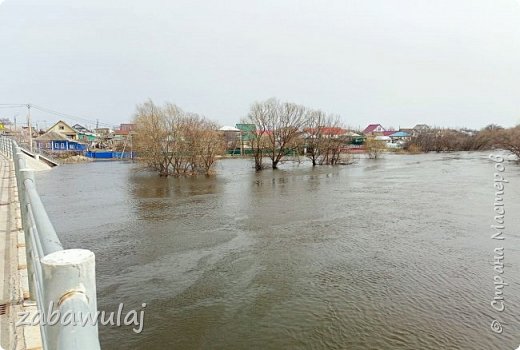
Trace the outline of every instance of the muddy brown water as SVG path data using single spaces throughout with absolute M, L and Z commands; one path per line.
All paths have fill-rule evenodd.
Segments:
M 96 252 L 99 310 L 114 311 L 124 302 L 123 314 L 131 309 L 140 310 L 146 302 L 144 330 L 138 335 L 128 326 L 99 326 L 102 349 L 516 349 L 520 342 L 520 166 L 506 162 L 505 175 L 510 182 L 505 186 L 506 226 L 504 242 L 491 239 L 494 210 L 493 165 L 486 152 L 415 155 L 388 155 L 379 160 L 358 159 L 354 165 L 314 168 L 304 164 L 284 164 L 280 170 L 255 173 L 248 160 L 224 160 L 219 163 L 216 177 L 160 178 L 124 162 L 98 162 L 63 166 L 36 175 L 38 188 L 63 244 L 68 248 L 82 247 Z M 499 313 L 489 305 L 495 295 L 493 280 L 493 248 L 504 247 L 505 310 Z M 495 334 L 489 326 L 494 318 L 503 323 L 503 334 Z

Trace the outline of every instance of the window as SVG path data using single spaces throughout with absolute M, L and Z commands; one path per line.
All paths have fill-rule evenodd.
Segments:
M 59 126 L 59 130 L 64 130 L 64 126 Z

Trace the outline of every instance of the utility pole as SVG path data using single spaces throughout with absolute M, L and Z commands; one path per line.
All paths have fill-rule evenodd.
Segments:
M 32 124 L 30 110 L 30 104 L 27 104 L 28 112 L 28 121 L 29 139 L 29 150 L 32 154 L 33 151 L 32 136 Z

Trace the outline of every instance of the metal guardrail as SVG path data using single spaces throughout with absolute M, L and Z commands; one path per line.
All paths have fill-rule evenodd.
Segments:
M 6 137 L 0 137 L 0 150 L 7 158 L 12 159 L 14 163 L 22 221 L 25 239 L 30 299 L 35 300 L 38 308 L 43 350 L 59 350 L 99 350 L 100 346 L 98 337 L 96 288 L 95 281 L 95 257 L 93 252 L 83 249 L 64 249 L 46 212 L 36 188 L 33 171 L 27 168 L 22 151 L 15 141 Z
M 38 149 L 37 147 L 33 147 L 33 151 L 31 151 L 30 152 L 28 143 L 24 142 L 17 142 L 17 144 L 21 151 L 32 158 L 42 161 L 52 167 L 58 166 L 60 164 L 50 155 L 45 153 L 43 149 Z M 11 140 L 15 141 L 14 139 Z

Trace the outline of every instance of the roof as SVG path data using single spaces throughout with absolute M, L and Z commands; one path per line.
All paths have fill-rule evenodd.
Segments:
M 236 124 L 236 128 L 242 131 L 244 131 L 248 132 L 256 130 L 256 125 L 254 124 Z
M 83 126 L 79 124 L 76 124 L 71 127 L 77 131 L 88 131 L 88 129 Z
M 50 131 L 36 138 L 35 139 L 35 140 L 40 141 L 48 141 L 63 140 L 67 140 L 69 139 L 62 134 L 54 131 Z
M 344 135 L 351 137 L 360 137 L 361 135 L 351 131 L 349 131 Z
M 382 132 L 383 136 L 389 136 L 395 133 L 397 131 L 393 130 L 389 130 L 391 131 L 384 131 Z
M 389 141 L 392 139 L 388 136 L 376 136 L 374 139 L 378 141 Z
M 237 132 L 241 131 L 240 129 L 230 126 L 224 126 L 220 128 L 219 131 L 230 131 Z
M 122 130 L 128 131 L 132 131 L 136 128 L 136 124 L 134 123 L 121 123 L 119 129 Z
M 255 132 L 256 134 L 261 136 L 262 135 L 273 135 L 273 131 L 271 130 L 256 130 Z
M 392 137 L 409 137 L 410 135 L 409 133 L 401 131 L 399 131 L 394 133 L 388 136 Z
M 60 120 L 54 124 L 49 128 L 47 130 L 49 131 L 53 129 L 56 126 L 61 123 L 62 124 L 71 130 L 73 130 L 70 132 L 76 132 L 76 130 L 69 125 L 69 124 L 62 120 Z M 65 130 L 63 133 L 67 133 Z
M 320 127 L 319 132 L 324 135 L 345 135 L 349 132 L 347 130 L 339 127 Z M 316 128 L 307 128 L 303 130 L 307 133 L 313 134 L 316 132 Z
M 369 124 L 363 131 L 363 133 L 369 133 L 373 132 L 376 128 L 380 126 L 380 127 L 384 129 L 381 125 L 382 124 Z

